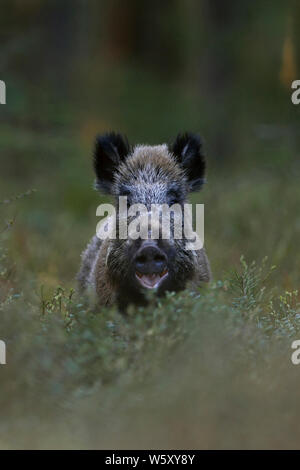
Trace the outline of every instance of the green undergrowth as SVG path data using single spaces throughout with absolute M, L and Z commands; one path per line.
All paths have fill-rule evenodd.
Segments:
M 1 410 L 0 445 L 4 448 L 137 448 L 182 448 L 279 447 L 297 446 L 297 433 L 293 432 L 300 414 L 297 395 L 300 384 L 298 368 L 291 363 L 292 341 L 300 338 L 300 308 L 298 290 L 285 289 L 282 280 L 282 270 L 265 257 L 260 262 L 248 261 L 243 256 L 209 284 L 194 291 L 169 292 L 164 299 L 151 298 L 147 307 L 131 307 L 126 315 L 121 315 L 115 307 L 92 310 L 78 294 L 69 272 L 73 272 L 71 254 L 63 257 L 61 249 L 69 239 L 52 231 L 47 245 L 27 244 L 26 226 L 16 228 L 13 210 L 3 222 L 0 244 L 0 310 L 1 320 L 0 339 L 5 341 L 7 350 L 7 364 L 0 367 L 1 378 L 0 401 Z M 52 254 L 66 267 L 67 279 L 59 283 L 55 265 L 50 259 Z M 35 198 L 33 191 L 2 201 L 9 208 L 24 197 Z M 39 257 L 48 263 L 40 275 L 34 264 Z M 15 253 L 11 248 L 10 238 L 14 238 Z M 22 260 L 26 260 L 26 269 L 22 269 Z

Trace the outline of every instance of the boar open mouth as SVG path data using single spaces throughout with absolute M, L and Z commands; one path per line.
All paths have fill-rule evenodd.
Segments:
M 161 283 L 168 275 L 168 271 L 169 270 L 165 269 L 160 273 L 151 273 L 143 274 L 137 271 L 136 272 L 136 277 L 139 283 L 144 287 L 148 289 L 154 289 L 158 287 Z

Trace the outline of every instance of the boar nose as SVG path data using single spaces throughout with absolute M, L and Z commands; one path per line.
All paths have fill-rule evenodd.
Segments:
M 152 273 L 161 273 L 166 267 L 167 261 L 167 257 L 163 251 L 158 248 L 155 244 L 145 244 L 137 251 L 135 258 L 135 264 L 136 270 L 143 274 Z

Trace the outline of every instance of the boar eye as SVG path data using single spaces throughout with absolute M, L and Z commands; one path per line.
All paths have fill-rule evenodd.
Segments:
M 172 189 L 167 192 L 168 203 L 170 206 L 177 203 L 180 203 L 181 201 L 180 193 L 177 191 L 173 189 Z
M 129 197 L 131 193 L 129 188 L 125 186 L 121 186 L 119 190 L 119 196 L 124 196 Z

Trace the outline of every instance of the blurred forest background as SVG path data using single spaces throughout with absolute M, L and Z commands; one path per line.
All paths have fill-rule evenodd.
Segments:
M 81 252 L 96 229 L 96 206 L 107 198 L 93 191 L 92 151 L 95 134 L 111 130 L 127 134 L 129 142 L 153 144 L 172 141 L 183 130 L 198 132 L 205 138 L 208 163 L 207 183 L 202 192 L 193 196 L 193 202 L 205 202 L 205 243 L 216 283 L 225 295 L 228 269 L 239 269 L 240 255 L 259 262 L 267 255 L 270 265 L 276 265 L 270 286 L 279 294 L 299 287 L 300 192 L 299 131 L 300 108 L 291 103 L 291 82 L 300 78 L 300 3 L 295 1 L 181 0 L 150 1 L 132 0 L 2 0 L 0 8 L 0 79 L 6 82 L 8 104 L 0 106 L 0 177 L 1 245 L 4 251 L 0 288 L 3 316 L 0 337 L 15 343 L 27 327 L 25 314 L 34 319 L 45 311 L 44 295 L 49 300 L 59 285 L 67 290 L 74 287 Z M 114 423 L 104 445 L 133 445 L 138 435 L 140 446 L 159 445 L 153 438 L 157 429 L 179 427 L 181 431 L 170 439 L 161 434 L 162 446 L 226 447 L 260 445 L 294 445 L 288 434 L 282 439 L 272 434 L 278 416 L 271 404 L 266 426 L 271 433 L 269 441 L 267 430 L 257 442 L 256 425 L 251 409 L 262 410 L 261 396 L 268 388 L 260 378 L 253 382 L 253 395 L 247 379 L 232 393 L 229 376 L 239 377 L 240 366 L 228 374 L 224 415 L 216 413 L 210 391 L 218 382 L 211 378 L 211 371 L 223 365 L 213 363 L 205 369 L 209 404 L 204 414 L 205 430 L 190 426 L 193 412 L 176 420 L 173 408 L 141 438 L 140 430 L 130 439 L 123 428 Z M 41 367 L 35 355 L 25 377 L 18 375 L 23 354 L 29 347 L 40 351 L 41 343 L 35 346 L 20 341 L 12 369 L 5 369 L 7 387 L 2 389 L 2 409 L 6 408 L 8 419 L 2 422 L 4 447 L 59 445 L 47 426 L 43 443 L 38 435 L 25 438 L 27 423 L 39 425 L 57 412 L 41 406 L 41 420 L 28 414 L 37 396 L 60 397 L 65 407 L 65 394 L 72 390 L 77 398 L 78 384 L 73 378 L 83 366 L 89 371 L 91 358 L 86 365 L 80 354 L 75 368 L 60 362 L 66 353 L 64 340 L 54 344 L 52 335 L 41 356 L 45 362 Z M 227 301 L 228 317 L 232 314 L 232 297 L 213 301 L 208 287 L 208 304 L 183 304 L 188 311 L 222 312 Z M 289 311 L 288 338 L 298 332 L 298 292 Z M 87 431 L 73 444 L 65 437 L 65 446 L 102 446 Z M 229 400 L 230 395 L 236 398 L 243 389 L 238 410 L 250 410 L 241 418 L 229 418 L 236 410 Z M 85 409 L 78 422 L 96 427 L 92 409 Z M 291 409 L 285 417 L 286 431 L 295 429 L 296 411 Z M 15 404 L 24 392 L 24 382 L 28 388 L 28 398 L 24 410 Z M 43 379 L 58 363 L 63 368 L 53 374 L 45 392 Z M 224 438 L 226 418 L 233 420 L 234 435 Z M 107 400 L 113 404 L 123 389 L 119 383 Z M 176 312 L 176 300 L 168 300 L 165 313 L 168 318 L 168 305 Z M 266 314 L 266 306 L 255 320 L 258 327 Z M 48 307 L 55 311 L 59 299 L 54 296 Z M 90 341 L 84 332 L 73 344 Z M 241 438 L 239 429 L 245 421 L 250 425 Z M 18 425 L 19 439 L 12 427 L 12 413 Z M 112 368 L 111 348 L 96 354 L 107 354 Z M 126 368 L 119 354 L 116 369 Z M 254 358 L 252 344 L 246 364 Z M 49 352 L 48 348 L 61 351 L 59 357 Z M 173 388 L 174 376 L 164 390 Z M 184 398 L 196 391 L 182 391 Z M 139 358 L 139 346 L 131 354 Z M 7 400 L 15 388 L 15 399 Z M 220 334 L 223 342 L 228 346 L 228 339 Z M 275 317 L 271 306 L 267 315 Z M 16 373 L 19 377 L 18 387 L 14 381 Z M 19 325 L 19 330 L 12 329 L 12 323 Z M 124 382 L 131 391 L 127 375 Z M 284 346 L 290 348 L 290 338 Z M 93 381 L 84 377 L 85 384 Z
M 35 188 L 38 192 L 19 207 L 11 242 L 23 261 L 35 270 L 39 276 L 69 281 L 77 270 L 78 254 L 95 227 L 95 209 L 100 199 L 92 190 L 93 175 L 91 157 L 95 134 L 113 129 L 126 133 L 131 143 L 158 143 L 172 140 L 178 132 L 188 130 L 200 132 L 205 139 L 209 166 L 208 183 L 200 200 L 206 204 L 206 237 L 215 273 L 219 274 L 225 262 L 237 262 L 242 251 L 251 258 L 267 255 L 277 256 L 286 266 L 284 276 L 288 277 L 292 267 L 285 259 L 286 252 L 277 254 L 283 238 L 293 236 L 292 232 L 299 231 L 299 223 L 288 219 L 285 232 L 285 216 L 291 209 L 287 204 L 291 179 L 299 175 L 298 154 L 300 139 L 298 123 L 300 108 L 291 104 L 291 83 L 297 76 L 300 58 L 298 30 L 300 19 L 300 9 L 297 2 L 263 1 L 240 2 L 233 0 L 221 3 L 213 0 L 193 1 L 168 0 L 163 2 L 54 0 L 49 1 L 29 0 L 25 2 L 14 0 L 2 2 L 0 19 L 1 49 L 1 78 L 7 84 L 7 105 L 1 107 L 0 121 L 1 169 L 1 199 Z M 231 217 L 221 222 L 215 217 L 218 206 L 227 204 L 230 193 L 234 193 L 234 204 L 244 205 L 243 220 L 235 220 L 236 212 L 230 200 Z M 270 215 L 266 217 L 259 207 L 247 207 L 250 192 L 255 192 L 258 200 L 251 203 L 266 206 Z M 232 235 L 233 225 L 242 233 L 239 247 Z M 277 215 L 279 226 L 273 228 L 268 221 Z M 280 197 L 273 201 L 273 192 Z
M 1 78 L 7 84 L 7 106 L 1 106 L 0 122 L 1 168 L 1 199 L 35 188 L 37 192 L 25 203 L 18 206 L 14 230 L 11 236 L 14 250 L 43 277 L 57 277 L 69 281 L 77 269 L 78 253 L 95 228 L 95 209 L 100 199 L 92 190 L 93 176 L 91 158 L 95 134 L 115 129 L 127 134 L 131 143 L 158 143 L 170 141 L 180 132 L 187 130 L 200 132 L 205 140 L 209 166 L 208 183 L 200 199 L 206 203 L 206 238 L 215 273 L 224 266 L 224 255 L 227 262 L 237 262 L 241 252 L 253 259 L 263 255 L 281 256 L 283 263 L 286 253 L 276 253 L 287 231 L 299 231 L 299 223 L 289 219 L 285 231 L 285 212 L 290 212 L 287 202 L 291 178 L 299 175 L 299 108 L 291 103 L 291 82 L 296 79 L 300 60 L 299 39 L 300 8 L 297 2 L 226 1 L 137 1 L 29 0 L 25 2 L 15 0 L 2 2 L 0 19 L 1 33 Z M 235 204 L 244 205 L 243 220 L 235 220 L 236 213 L 230 200 L 232 216 L 221 223 L 214 217 L 219 205 L 226 205 L 230 192 L 235 195 Z M 266 206 L 270 215 L 261 214 L 259 207 L 247 207 L 250 192 L 255 192 L 258 200 L 251 203 Z M 239 247 L 232 235 L 232 224 L 242 233 Z M 268 222 L 280 212 L 280 226 L 273 227 Z M 267 183 L 280 196 L 276 201 L 266 188 Z M 288 277 L 292 266 L 287 263 L 284 275 Z M 55 255 L 50 247 L 58 241 Z M 224 246 L 224 254 L 215 251 Z

